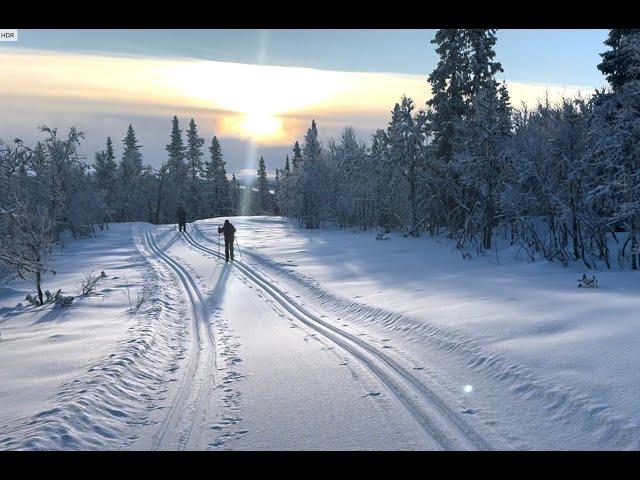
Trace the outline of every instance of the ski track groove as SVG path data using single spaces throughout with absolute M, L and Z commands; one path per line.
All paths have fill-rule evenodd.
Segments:
M 208 409 L 210 394 L 216 385 L 214 374 L 217 367 L 217 356 L 215 339 L 208 324 L 208 310 L 197 285 L 187 270 L 158 247 L 150 230 L 145 230 L 145 238 L 150 250 L 160 259 L 177 275 L 187 295 L 191 308 L 192 318 L 191 333 L 192 339 L 189 357 L 171 406 L 158 431 L 155 435 L 153 449 L 170 449 L 175 448 L 183 450 L 189 446 L 196 419 L 196 410 L 201 407 L 204 421 Z M 200 433 L 202 433 L 204 422 L 200 426 Z
M 427 435 L 434 440 L 445 450 L 470 449 L 491 450 L 492 446 L 466 424 L 443 401 L 398 363 L 363 340 L 325 321 L 306 309 L 252 268 L 235 259 L 233 265 L 250 280 L 279 304 L 295 318 L 333 342 L 354 357 L 380 381 L 386 386 L 420 425 Z M 225 256 L 197 242 L 189 233 L 185 233 L 184 239 L 194 248 L 223 260 Z M 194 229 L 206 240 L 210 242 L 200 230 Z

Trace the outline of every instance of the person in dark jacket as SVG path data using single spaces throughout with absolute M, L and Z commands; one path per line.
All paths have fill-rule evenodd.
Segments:
M 229 257 L 233 262 L 234 258 L 234 237 L 236 230 L 234 226 L 226 219 L 224 225 L 218 228 L 218 233 L 224 233 L 225 248 L 225 252 L 226 262 L 229 262 Z
M 186 212 L 184 208 L 181 205 L 177 207 L 176 214 L 178 220 L 179 230 L 180 232 L 185 231 L 186 231 Z

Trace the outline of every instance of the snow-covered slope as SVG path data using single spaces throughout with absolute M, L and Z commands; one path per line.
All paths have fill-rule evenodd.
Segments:
M 52 259 L 57 276 L 47 279 L 46 287 L 74 294 L 84 273 L 105 270 L 93 295 L 77 298 L 70 309 L 15 307 L 32 288 L 24 282 L 10 283 L 0 293 L 0 449 L 637 449 L 640 445 L 640 415 L 636 412 L 640 333 L 634 314 L 640 306 L 639 286 L 634 272 L 598 273 L 599 289 L 576 289 L 581 267 L 514 261 L 507 253 L 464 261 L 446 241 L 428 238 L 376 240 L 373 232 L 301 230 L 285 219 L 270 217 L 238 217 L 232 220 L 238 230 L 237 262 L 225 266 L 218 249 L 217 219 L 194 222 L 183 235 L 172 226 L 153 226 L 142 223 L 115 225 L 94 239 L 71 241 Z M 146 284 L 145 301 L 138 310 L 129 307 L 127 289 L 134 303 Z
M 640 417 L 636 407 L 640 383 L 635 373 L 640 365 L 640 332 L 636 313 L 640 305 L 640 285 L 634 272 L 598 272 L 599 289 L 576 289 L 577 279 L 584 271 L 580 264 L 566 268 L 546 262 L 534 263 L 513 260 L 512 252 L 464 261 L 448 242 L 429 238 L 407 239 L 393 234 L 388 241 L 376 241 L 374 232 L 322 231 L 302 230 L 284 219 L 249 217 L 235 220 L 246 261 L 297 292 L 323 315 L 349 323 L 353 329 L 407 361 L 424 367 L 424 382 L 436 382 L 460 411 L 489 425 L 515 448 L 595 449 L 640 447 Z M 215 241 L 217 236 L 209 220 L 196 225 L 206 238 Z

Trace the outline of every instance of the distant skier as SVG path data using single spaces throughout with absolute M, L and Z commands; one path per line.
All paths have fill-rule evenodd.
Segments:
M 185 231 L 186 233 L 186 212 L 184 208 L 181 205 L 177 207 L 176 214 L 178 220 L 179 230 L 180 232 Z
M 234 226 L 226 219 L 224 225 L 218 228 L 218 233 L 224 233 L 225 248 L 225 252 L 226 262 L 229 262 L 229 256 L 233 262 L 234 258 L 234 237 L 236 230 Z

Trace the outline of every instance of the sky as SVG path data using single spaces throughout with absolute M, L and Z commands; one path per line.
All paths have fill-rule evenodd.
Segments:
M 377 128 L 385 128 L 394 104 L 404 94 L 413 98 L 418 108 L 422 108 L 430 94 L 426 78 L 439 60 L 431 42 L 436 30 L 19 30 L 17 42 L 0 42 L 0 138 L 7 140 L 17 137 L 31 143 L 38 139 L 37 125 L 46 125 L 64 131 L 74 124 L 87 134 L 81 150 L 89 162 L 96 151 L 103 149 L 107 135 L 113 138 L 117 155 L 121 153 L 121 140 L 129 123 L 133 124 L 141 144 L 144 162 L 158 168 L 166 159 L 171 116 L 178 115 L 183 131 L 193 117 L 208 145 L 214 133 L 220 139 L 229 172 L 254 171 L 259 156 L 263 154 L 269 170 L 281 167 L 295 140 L 301 140 L 312 119 L 317 119 L 321 141 L 338 138 L 344 126 L 351 125 L 365 142 Z M 506 81 L 515 107 L 524 102 L 531 105 L 547 94 L 553 99 L 563 95 L 587 94 L 607 83 L 597 68 L 607 30 L 499 30 L 495 55 L 505 68 L 499 79 Z

